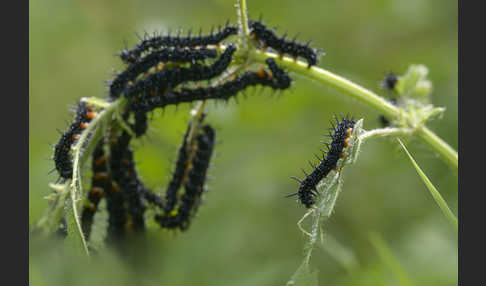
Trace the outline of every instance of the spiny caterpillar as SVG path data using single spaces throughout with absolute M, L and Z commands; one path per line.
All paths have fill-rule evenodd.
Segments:
M 110 164 L 113 181 L 116 182 L 122 193 L 127 203 L 127 209 L 130 221 L 135 231 L 143 231 L 145 228 L 144 214 L 146 207 L 143 199 L 143 193 L 145 188 L 137 175 L 133 158 L 133 152 L 130 148 L 129 143 L 132 137 L 124 130 L 115 144 L 111 148 L 111 155 Z
M 161 96 L 146 97 L 131 104 L 131 110 L 140 110 L 149 111 L 155 108 L 185 102 L 190 102 L 198 100 L 217 99 L 222 99 L 227 100 L 231 97 L 236 95 L 241 91 L 250 86 L 254 86 L 258 85 L 271 87 L 273 89 L 286 89 L 290 87 L 291 79 L 282 69 L 277 66 L 274 59 L 270 58 L 265 61 L 271 72 L 271 75 L 261 68 L 258 72 L 248 71 L 241 76 L 215 87 L 199 88 L 192 89 L 182 88 L 178 91 L 169 92 L 159 95 Z
M 116 241 L 125 237 L 125 228 L 128 219 L 127 214 L 127 210 L 125 204 L 125 197 L 120 188 L 115 182 L 113 182 L 106 194 L 106 199 L 108 214 L 108 220 L 107 241 Z M 111 182 L 111 173 L 115 170 L 121 170 L 123 155 L 123 147 L 129 144 L 131 137 L 127 134 L 123 134 L 113 141 L 115 142 L 110 142 L 110 161 L 109 159 L 110 172 L 107 176 Z
M 215 58 L 217 54 L 216 50 L 208 49 L 200 49 L 196 50 L 192 49 L 168 48 L 150 54 L 129 65 L 123 72 L 119 73 L 115 79 L 110 84 L 110 97 L 117 98 L 129 82 L 134 81 L 140 75 L 148 71 L 150 68 L 155 67 L 158 69 L 163 69 L 163 64 L 168 62 L 183 63 L 188 62 L 193 64 L 199 61 L 210 58 Z
M 215 142 L 215 130 L 208 125 L 206 125 L 201 127 L 201 132 L 196 137 L 196 153 L 191 163 L 191 169 L 184 185 L 185 191 L 182 197 L 177 210 L 166 211 L 165 213 L 156 215 L 155 219 L 162 227 L 169 228 L 178 228 L 182 230 L 186 230 L 190 223 L 190 219 L 195 213 L 199 205 L 204 188 L 207 170 L 208 169 Z
M 309 163 L 313 169 L 312 174 L 307 174 L 303 169 L 303 171 L 306 176 L 303 180 L 292 176 L 293 179 L 297 180 L 300 184 L 298 192 L 286 196 L 287 198 L 298 194 L 299 201 L 309 209 L 315 202 L 314 198 L 318 193 L 316 188 L 318 183 L 327 176 L 329 172 L 337 167 L 338 160 L 347 154 L 342 150 L 348 146 L 355 122 L 353 119 L 345 118 L 342 117 L 340 121 L 335 115 L 335 118 L 337 125 L 330 129 L 331 131 L 328 136 L 332 138 L 331 144 L 325 143 L 328 149 L 327 151 L 320 149 L 323 153 L 322 158 L 316 156 L 320 163 L 318 166 L 314 166 L 309 160 Z
M 208 125 L 202 126 L 202 133 L 198 135 L 196 139 L 197 145 L 197 149 L 196 154 L 192 162 L 192 168 L 189 174 L 187 182 L 185 184 L 185 192 L 181 200 L 180 219 L 182 222 L 180 226 L 181 231 L 189 227 L 190 219 L 196 212 L 200 204 L 202 194 L 204 190 L 204 185 L 212 154 L 215 142 L 215 132 L 213 128 Z
M 71 155 L 71 146 L 76 142 L 79 137 L 81 132 L 86 129 L 89 123 L 97 114 L 89 104 L 84 102 L 79 102 L 77 108 L 75 117 L 73 123 L 69 126 L 68 130 L 63 133 L 59 141 L 55 146 L 54 157 L 55 167 L 61 177 L 65 179 L 72 178 L 73 166 Z
M 276 36 L 275 31 L 265 26 L 262 22 L 253 20 L 249 20 L 250 35 L 261 44 L 261 47 L 265 49 L 265 48 L 269 47 L 277 51 L 281 55 L 287 54 L 291 56 L 296 60 L 298 56 L 304 58 L 307 62 L 309 67 L 317 64 L 318 60 L 318 51 L 310 47 L 309 48 L 310 41 L 305 44 L 297 43 L 294 38 L 292 41 L 286 40 L 286 34 L 282 37 Z
M 389 91 L 393 91 L 394 90 L 396 85 L 398 82 L 398 77 L 393 73 L 390 72 L 386 73 L 385 77 L 381 82 L 382 87 Z
M 174 36 L 169 35 L 165 36 L 155 36 L 147 38 L 147 36 L 131 50 L 124 50 L 120 53 L 120 57 L 124 62 L 129 63 L 136 61 L 142 53 L 152 50 L 158 49 L 162 47 L 204 47 L 210 45 L 219 45 L 223 40 L 232 35 L 236 35 L 239 29 L 235 26 L 232 26 L 227 23 L 223 29 L 219 28 L 215 34 L 211 28 L 210 35 L 202 36 L 200 31 L 198 36 L 191 36 L 191 30 L 186 37 L 181 37 L 180 35 Z
M 186 170 L 189 165 L 188 161 L 189 157 L 187 153 L 187 141 L 189 133 L 191 129 L 191 124 L 189 124 L 186 132 L 183 138 L 183 141 L 178 151 L 178 155 L 173 173 L 172 178 L 166 190 L 166 203 L 164 208 L 164 212 L 169 213 L 171 212 L 177 203 L 178 200 L 177 193 L 182 183 L 183 178 Z

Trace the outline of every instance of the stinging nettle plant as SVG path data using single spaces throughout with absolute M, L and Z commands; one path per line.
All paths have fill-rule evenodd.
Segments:
M 342 171 L 345 166 L 356 161 L 362 144 L 370 139 L 387 136 L 406 139 L 417 138 L 424 143 L 446 163 L 456 170 L 458 166 L 458 153 L 424 125 L 427 121 L 442 114 L 445 110 L 430 103 L 431 83 L 427 78 L 428 69 L 422 65 L 411 65 L 405 75 L 397 76 L 389 74 L 383 83 L 384 87 L 395 94 L 394 100 L 388 100 L 349 80 L 317 66 L 320 52 L 306 44 L 302 44 L 279 37 L 261 22 L 248 19 L 245 0 L 237 2 L 238 24 L 234 26 L 228 24 L 217 32 L 206 36 L 162 36 L 146 37 L 131 50 L 121 51 L 120 58 L 128 66 L 111 81 L 108 99 L 87 97 L 80 100 L 74 121 L 56 146 L 55 153 L 56 168 L 61 177 L 58 183 L 49 184 L 53 191 L 47 198 L 50 206 L 37 225 L 36 231 L 46 234 L 56 233 L 65 216 L 66 204 L 70 201 L 69 216 L 74 222 L 82 245 L 88 255 L 91 248 L 88 240 L 96 211 L 102 198 L 106 198 L 109 220 L 107 239 L 120 240 L 125 236 L 125 232 L 142 233 L 145 227 L 145 211 L 150 208 L 155 214 L 154 218 L 162 228 L 186 230 L 199 205 L 204 189 L 204 182 L 214 145 L 215 130 L 204 121 L 207 114 L 205 107 L 208 100 L 228 100 L 250 86 L 261 85 L 277 90 L 285 90 L 290 86 L 294 76 L 313 80 L 336 89 L 381 113 L 386 127 L 367 131 L 363 129 L 364 119 L 356 120 L 341 138 L 338 156 L 321 176 L 316 176 L 309 194 L 312 199 L 304 202 L 299 193 L 299 199 L 308 209 L 297 225 L 307 237 L 302 265 L 287 284 L 291 285 L 309 275 L 309 262 L 312 250 L 319 239 L 323 240 L 322 226 L 330 216 L 343 185 Z M 186 102 L 197 102 L 190 114 L 191 119 L 179 151 L 172 179 L 163 198 L 147 189 L 136 173 L 130 141 L 145 134 L 148 124 L 147 114 L 155 109 Z M 457 232 L 457 220 L 439 193 L 423 173 L 400 141 L 427 187 L 443 212 Z M 85 199 L 82 169 L 92 157 L 92 186 Z M 310 232 L 304 229 L 302 223 L 308 216 L 312 219 Z M 327 161 L 325 155 L 318 161 Z M 310 164 L 315 170 L 321 168 Z M 325 152 L 331 154 L 332 147 Z

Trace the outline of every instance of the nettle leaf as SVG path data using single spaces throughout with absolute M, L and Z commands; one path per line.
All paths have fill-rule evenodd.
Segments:
M 405 97 L 414 98 L 423 102 L 424 103 L 429 103 L 429 96 L 432 91 L 432 83 L 427 79 L 428 71 L 427 66 L 421 65 L 410 65 L 405 75 L 400 76 L 395 88 L 401 96 Z

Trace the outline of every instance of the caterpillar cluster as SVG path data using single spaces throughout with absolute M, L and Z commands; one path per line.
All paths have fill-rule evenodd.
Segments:
M 330 171 L 336 168 L 338 160 L 346 156 L 346 154 L 343 150 L 348 146 L 355 122 L 352 118 L 342 118 L 339 120 L 335 115 L 336 125 L 331 128 L 329 135 L 332 139 L 331 143 L 326 143 L 327 150 L 320 150 L 323 152 L 322 157 L 316 156 L 319 161 L 319 165 L 315 166 L 309 160 L 309 163 L 314 170 L 309 174 L 303 171 L 306 176 L 303 180 L 295 177 L 291 177 L 301 183 L 297 192 L 286 196 L 288 197 L 298 195 L 298 199 L 305 207 L 310 208 L 315 202 L 315 198 L 318 194 L 317 188 L 317 184 L 328 175 Z
M 265 49 L 269 47 L 275 50 L 281 55 L 285 54 L 289 55 L 295 59 L 299 57 L 303 58 L 307 61 L 308 67 L 310 67 L 317 64 L 318 60 L 318 50 L 309 47 L 310 41 L 305 44 L 297 43 L 294 38 L 292 41 L 286 39 L 286 35 L 279 37 L 276 35 L 274 30 L 267 27 L 261 21 L 249 20 L 250 35 L 259 42 L 261 47 Z
M 148 125 L 146 113 L 158 107 L 162 108 L 168 105 L 176 105 L 183 102 L 190 102 L 205 99 L 227 99 L 248 87 L 258 85 L 269 86 L 274 89 L 287 89 L 290 85 L 291 79 L 284 71 L 277 67 L 276 63 L 272 60 L 271 65 L 267 64 L 273 74 L 263 71 L 253 72 L 249 71 L 233 80 L 215 86 L 208 84 L 212 79 L 223 74 L 228 68 L 237 49 L 233 44 L 228 44 L 223 52 L 218 56 L 217 48 L 211 49 L 207 46 L 217 46 L 226 38 L 239 32 L 236 27 L 227 24 L 224 28 L 215 33 L 205 36 L 156 36 L 144 39 L 131 50 L 122 51 L 121 58 L 129 64 L 124 71 L 120 72 L 109 84 L 109 95 L 112 100 L 124 95 L 128 100 L 129 112 L 134 115 L 136 136 L 140 137 L 146 132 Z M 195 88 L 179 87 L 190 82 L 197 83 Z M 200 87 L 202 81 L 208 81 L 207 87 Z M 207 65 L 206 60 L 216 59 Z
M 189 125 L 180 148 L 172 177 L 163 196 L 159 196 L 146 187 L 137 173 L 131 142 L 133 138 L 143 136 L 147 131 L 149 123 L 148 114 L 157 108 L 203 100 L 228 100 L 247 88 L 254 86 L 265 86 L 275 90 L 284 90 L 290 87 L 292 79 L 272 58 L 267 59 L 265 67 L 240 72 L 211 83 L 217 77 L 224 75 L 233 60 L 237 47 L 230 43 L 226 45 L 224 51 L 220 51 L 220 43 L 228 37 L 237 33 L 238 29 L 233 26 L 227 25 L 216 33 L 205 36 L 157 36 L 144 39 L 131 50 L 122 51 L 120 56 L 127 65 L 109 84 L 109 99 L 113 101 L 122 96 L 128 100 L 121 117 L 127 124 L 120 126 L 116 125 L 107 130 L 95 147 L 92 158 L 93 177 L 81 217 L 82 231 L 89 240 L 94 217 L 101 200 L 106 199 L 108 218 L 107 240 L 116 241 L 125 238 L 128 231 L 135 233 L 143 233 L 145 229 L 145 213 L 150 206 L 156 209 L 155 221 L 163 228 L 187 230 L 201 202 L 207 172 L 215 143 L 215 131 L 209 124 L 203 124 L 204 115 L 195 127 Z M 71 147 L 96 115 L 92 107 L 84 102 L 80 102 L 73 122 L 62 136 L 55 148 L 54 157 L 57 171 L 63 179 L 71 179 L 73 174 Z M 296 43 L 290 54 L 297 53 L 300 57 L 312 58 Z M 126 130 L 127 126 L 133 133 Z
M 398 77 L 393 73 L 390 72 L 386 73 L 385 77 L 380 83 L 381 87 L 390 92 L 396 91 L 395 90 L 396 85 L 398 82 Z M 382 127 L 386 127 L 390 126 L 391 123 L 389 119 L 383 115 L 379 115 L 379 121 L 382 126 Z M 397 98 L 390 98 L 389 100 L 393 105 L 397 105 L 399 103 L 398 102 Z
M 79 102 L 77 108 L 74 120 L 65 132 L 61 136 L 61 137 L 57 144 L 55 145 L 54 156 L 55 167 L 62 179 L 68 179 L 72 177 L 73 169 L 71 154 L 71 148 L 80 136 L 81 132 L 88 127 L 88 125 L 95 116 L 96 118 L 96 111 L 87 103 L 83 102 Z
M 108 216 L 107 241 L 112 242 L 122 241 L 127 235 L 128 231 L 135 233 L 143 233 L 145 229 L 145 213 L 148 203 L 158 210 L 154 218 L 163 228 L 187 230 L 199 206 L 203 192 L 207 173 L 215 142 L 215 130 L 209 125 L 204 125 L 199 128 L 193 145 L 190 149 L 194 151 L 192 158 L 187 151 L 189 130 L 191 130 L 190 123 L 179 152 L 175 170 L 166 192 L 166 201 L 145 186 L 137 174 L 132 150 L 129 145 L 132 138 L 126 131 L 122 131 L 120 135 L 109 144 L 109 155 L 104 153 L 104 140 L 99 141 L 93 153 L 92 166 L 93 173 L 92 186 L 87 195 L 87 201 L 83 208 L 81 219 L 82 229 L 86 239 L 89 240 L 94 216 L 102 199 L 106 197 Z M 184 185 L 184 191 L 182 195 L 177 191 Z

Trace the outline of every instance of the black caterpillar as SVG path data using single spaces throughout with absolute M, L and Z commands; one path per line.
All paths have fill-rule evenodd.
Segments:
M 106 178 L 108 173 L 107 164 L 107 158 L 103 149 L 104 141 L 102 138 L 98 144 L 97 144 L 93 153 L 92 160 L 92 169 L 93 173 L 91 189 L 88 193 L 88 202 L 84 205 L 81 217 L 81 224 L 84 235 L 88 241 L 90 236 L 94 216 L 97 210 L 99 202 L 103 198 L 104 194 L 109 187 L 111 187 L 111 182 L 107 181 Z
M 124 238 L 128 218 L 125 203 L 126 202 L 125 197 L 117 183 L 113 182 L 106 193 L 106 200 L 108 215 L 108 227 L 106 241 L 117 241 Z M 119 171 L 122 167 L 123 153 L 122 146 L 128 146 L 131 138 L 128 134 L 118 137 L 115 142 L 110 143 L 110 158 L 109 163 L 111 172 L 113 168 Z M 112 181 L 110 173 L 106 173 L 107 180 Z
M 280 37 L 276 36 L 275 31 L 265 26 L 262 22 L 253 20 L 249 20 L 250 33 L 257 41 L 262 42 L 262 47 L 264 48 L 269 47 L 275 50 L 282 55 L 287 54 L 291 56 L 295 59 L 298 57 L 304 58 L 307 62 L 309 67 L 317 64 L 318 60 L 318 51 L 310 47 L 309 48 L 310 41 L 305 44 L 296 43 L 294 38 L 292 41 L 286 40 L 286 36 Z
M 199 46 L 204 47 L 210 45 L 216 45 L 222 42 L 223 40 L 232 35 L 236 35 L 238 31 L 238 27 L 227 24 L 223 29 L 219 28 L 218 32 L 214 33 L 212 28 L 210 35 L 202 36 L 200 31 L 199 36 L 191 36 L 190 32 L 186 37 L 181 37 L 180 35 L 174 36 L 169 35 L 165 36 L 156 36 L 144 39 L 131 50 L 124 50 L 119 54 L 123 62 L 130 63 L 137 61 L 141 54 L 145 52 L 163 47 L 195 47 Z
M 96 112 L 92 108 L 90 105 L 84 102 L 79 102 L 77 108 L 75 117 L 73 123 L 69 126 L 68 130 L 63 133 L 59 141 L 55 146 L 54 157 L 55 167 L 61 177 L 65 179 L 70 179 L 72 176 L 73 168 L 71 154 L 71 147 L 76 141 L 80 135 L 82 130 L 86 129 L 90 121 L 96 116 Z
M 136 137 L 139 137 L 146 133 L 146 132 L 148 128 L 148 122 L 147 113 L 138 111 L 135 111 L 134 114 L 134 118 L 135 122 L 133 126 L 133 130 L 135 133 Z
M 238 92 L 243 90 L 250 86 L 262 85 L 271 87 L 273 89 L 286 89 L 290 87 L 291 79 L 282 69 L 278 67 L 273 59 L 270 58 L 265 61 L 273 74 L 268 74 L 263 68 L 257 72 L 248 71 L 241 76 L 215 87 L 199 88 L 191 89 L 183 88 L 178 91 L 173 91 L 162 94 L 159 96 L 146 97 L 136 102 L 132 102 L 131 109 L 136 110 L 150 111 L 158 107 L 164 107 L 168 105 L 199 100 L 216 99 L 222 99 L 227 100 L 231 97 L 237 95 Z
M 145 227 L 144 213 L 146 208 L 145 204 L 143 200 L 143 195 L 145 187 L 138 177 L 135 168 L 135 164 L 133 158 L 133 151 L 130 149 L 129 144 L 132 137 L 124 130 L 118 139 L 118 141 L 111 147 L 110 167 L 113 180 L 118 186 L 127 203 L 127 209 L 129 216 L 129 223 L 128 227 L 132 227 L 136 231 L 143 231 Z
M 155 67 L 159 68 L 159 63 L 175 62 L 177 63 L 186 62 L 195 63 L 202 60 L 210 58 L 215 58 L 217 54 L 216 50 L 208 49 L 197 49 L 199 50 L 192 49 L 169 48 L 158 51 L 156 51 L 142 58 L 128 66 L 123 72 L 119 73 L 115 79 L 110 84 L 110 97 L 117 98 L 126 86 L 128 82 L 133 81 L 141 74 L 147 72 L 150 68 Z M 160 67 L 163 68 L 162 64 Z
M 196 136 L 196 145 L 197 150 L 193 160 L 191 161 L 192 167 L 189 173 L 186 183 L 184 184 L 185 190 L 178 208 L 176 212 L 171 211 L 166 212 L 162 215 L 156 215 L 155 219 L 162 227 L 169 228 L 178 228 L 185 231 L 189 226 L 191 217 L 195 214 L 200 203 L 201 197 L 204 190 L 204 184 L 206 176 L 213 150 L 215 141 L 215 130 L 208 125 L 206 125 L 201 127 L 201 133 Z
M 180 230 L 185 230 L 189 227 L 190 219 L 196 212 L 200 204 L 206 178 L 207 172 L 214 147 L 215 141 L 215 132 L 213 128 L 208 125 L 202 127 L 203 133 L 199 135 L 196 139 L 198 149 L 192 164 L 192 168 L 189 174 L 187 182 L 185 184 L 185 192 L 181 199 L 180 218 L 182 222 L 180 226 Z
M 98 180 L 106 181 L 106 193 L 108 216 L 108 230 L 106 238 L 108 242 L 115 241 L 120 241 L 124 239 L 128 229 L 132 229 L 136 232 L 143 232 L 145 228 L 145 221 L 144 214 L 146 210 L 145 201 L 163 207 L 160 197 L 145 187 L 142 181 L 138 178 L 133 157 L 133 151 L 128 147 L 132 137 L 124 130 L 121 135 L 110 145 L 110 157 L 108 163 L 110 167 L 110 172 L 103 172 L 94 177 Z M 98 159 L 97 164 L 100 164 Z
M 381 82 L 382 87 L 389 91 L 393 91 L 394 90 L 396 85 L 398 82 L 398 78 L 394 73 L 388 72 L 385 76 L 385 77 Z
M 149 189 L 145 188 L 144 188 L 140 190 L 143 197 L 147 202 L 152 204 L 159 208 L 164 209 L 164 203 L 160 196 L 154 193 Z
M 189 159 L 187 152 L 187 141 L 189 133 L 191 129 L 191 124 L 189 124 L 186 132 L 183 138 L 183 141 L 178 151 L 178 156 L 176 162 L 174 171 L 172 175 L 172 178 L 166 190 L 166 203 L 164 209 L 164 213 L 170 213 L 174 208 L 177 203 L 177 193 L 182 183 L 183 178 L 186 170 L 189 165 L 188 159 Z
M 145 97 L 152 92 L 155 96 L 161 91 L 175 87 L 183 82 L 207 80 L 221 74 L 226 70 L 232 59 L 232 56 L 236 49 L 233 45 L 229 45 L 222 55 L 212 65 L 208 66 L 197 64 L 195 64 L 188 68 L 183 67 L 163 70 L 157 73 L 152 74 L 146 78 L 138 81 L 134 84 L 127 87 L 123 93 L 126 97 L 130 98 L 142 93 Z
M 310 208 L 315 202 L 314 198 L 317 194 L 317 185 L 321 180 L 327 176 L 330 171 L 336 168 L 338 160 L 344 156 L 343 149 L 348 146 L 350 138 L 355 123 L 354 119 L 342 118 L 340 122 L 336 115 L 335 117 L 337 125 L 330 129 L 333 133 L 329 132 L 329 136 L 333 139 L 331 143 L 326 145 L 328 148 L 327 152 L 321 149 L 323 153 L 322 158 L 317 157 L 320 162 L 319 166 L 314 166 L 309 160 L 309 163 L 313 169 L 312 174 L 307 174 L 303 171 L 306 176 L 306 178 L 302 180 L 296 177 L 292 177 L 300 183 L 298 192 L 286 196 L 288 197 L 298 195 L 300 202 L 308 208 Z

